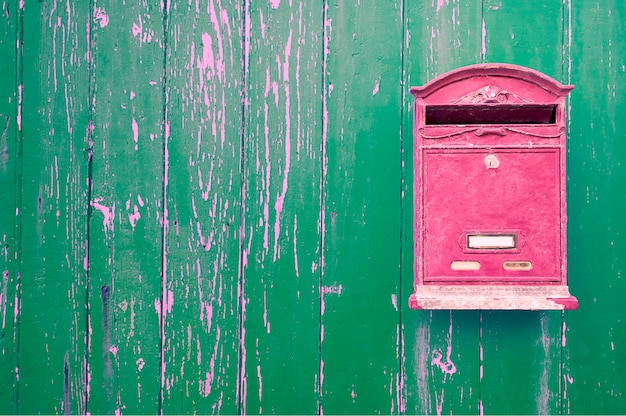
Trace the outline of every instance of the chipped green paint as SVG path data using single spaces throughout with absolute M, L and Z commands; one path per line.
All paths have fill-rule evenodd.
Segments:
M 402 142 L 403 197 L 401 201 L 402 209 L 402 291 L 403 295 L 402 314 L 404 345 L 403 367 L 405 380 L 406 414 L 463 414 L 480 413 L 480 379 L 481 361 L 479 337 L 480 319 L 477 311 L 412 311 L 405 300 L 413 291 L 413 182 L 411 177 L 413 170 L 412 99 L 405 97 Z M 422 85 L 436 76 L 458 67 L 481 62 L 481 8 L 478 2 L 468 1 L 439 2 L 435 5 L 415 4 L 407 2 L 405 14 L 406 40 L 404 46 L 404 59 L 406 82 L 405 95 L 410 85 Z
M 159 0 L 132 5 L 119 0 L 95 4 L 91 26 L 92 85 L 90 147 L 91 158 L 89 214 L 89 350 L 86 388 L 89 393 L 88 411 L 94 413 L 158 413 L 160 406 L 160 398 L 166 382 L 162 353 L 166 342 L 161 336 L 163 323 L 171 309 L 171 299 L 163 271 L 163 225 L 168 221 L 164 195 L 165 138 L 167 129 L 163 126 L 164 104 L 164 55 L 163 10 Z
M 626 194 L 623 190 L 626 176 L 626 143 L 624 139 L 626 132 L 626 51 L 622 40 L 626 34 L 623 22 L 626 17 L 626 4 L 620 1 L 608 2 L 597 1 L 588 3 L 585 8 L 572 7 L 567 18 L 571 29 L 565 36 L 570 58 L 566 61 L 568 77 L 579 88 L 570 99 L 571 117 L 569 165 L 577 168 L 569 170 L 568 202 L 572 208 L 569 212 L 569 267 L 573 292 L 579 293 L 579 313 L 568 313 L 563 326 L 563 368 L 562 373 L 563 413 L 626 413 L 626 385 L 623 375 L 626 371 L 626 362 L 623 358 L 626 338 L 626 319 L 622 294 L 626 291 L 626 282 L 623 275 L 626 267 L 626 217 L 622 214 L 626 201 Z
M 625 125 L 624 4 L 618 1 L 524 3 L 489 0 L 386 1 L 362 2 L 273 0 L 257 3 L 246 0 L 141 1 L 0 0 L 0 380 L 0 413 L 300 413 L 478 414 L 483 413 L 624 413 L 626 324 L 622 304 L 625 234 Z M 569 284 L 581 303 L 573 312 L 478 311 L 411 311 L 406 302 L 412 290 L 412 101 L 406 91 L 454 68 L 480 62 L 506 62 L 530 67 L 576 87 L 569 102 L 568 202 Z
M 242 113 L 241 98 L 243 29 L 239 23 L 243 17 L 242 5 L 232 2 L 210 2 L 200 7 L 190 3 L 170 6 L 167 23 L 166 116 L 169 133 L 167 140 L 167 173 L 166 206 L 168 214 L 164 256 L 166 271 L 165 287 L 172 302 L 172 309 L 164 318 L 163 336 L 166 340 L 163 350 L 165 388 L 163 392 L 163 413 L 183 414 L 195 412 L 202 414 L 220 413 L 233 414 L 237 412 L 238 346 L 239 305 L 238 300 L 239 239 L 241 219 L 241 161 Z
M 317 413 L 318 406 L 320 317 L 320 207 L 322 108 L 320 100 L 322 95 L 321 76 L 322 54 L 322 9 L 317 1 L 288 2 L 273 1 L 265 4 L 250 2 L 246 10 L 246 63 L 246 82 L 243 148 L 242 241 L 242 268 L 241 272 L 242 304 L 240 411 L 246 413 Z
M 371 4 L 333 1 L 326 8 L 324 30 L 326 55 L 324 69 L 324 134 L 322 138 L 325 155 L 323 191 L 324 229 L 322 236 L 323 249 L 321 331 L 321 410 L 325 413 L 396 413 L 402 409 L 401 396 L 399 306 L 406 301 L 400 297 L 400 165 L 402 46 L 402 3 L 382 1 Z M 385 43 L 380 41 L 384 32 Z
M 550 311 L 529 313 L 522 311 L 509 312 L 497 311 L 481 312 L 481 372 L 482 378 L 480 387 L 483 412 L 499 414 L 514 413 L 557 414 L 560 410 L 560 384 L 562 380 L 560 374 L 562 313 Z M 542 4 L 537 9 L 537 4 L 485 1 L 483 11 L 484 43 L 483 55 L 486 62 L 512 62 L 533 68 L 565 82 L 569 80 L 563 63 L 566 59 L 562 45 L 564 35 L 567 11 L 563 4 L 555 2 Z M 520 19 L 516 17 L 531 14 L 534 19 Z M 500 394 L 504 391 L 515 391 L 514 395 Z M 520 360 L 514 357 L 525 357 Z
M 21 80 L 16 70 L 21 63 L 21 54 L 16 48 L 20 23 L 17 5 L 4 3 L 3 8 L 5 14 L 0 20 L 0 73 L 4 79 L 0 84 L 0 297 L 0 385 L 4 386 L 0 391 L 0 413 L 7 414 L 16 412 L 17 406 L 18 330 L 17 322 L 19 309 L 18 249 L 20 242 L 16 207 L 20 205 L 20 156 L 18 142 L 19 132 L 18 115 L 20 114 Z
M 23 57 L 18 78 L 24 79 L 18 87 L 18 99 L 21 103 L 17 121 L 21 131 L 18 144 L 21 148 L 21 182 L 18 224 L 21 237 L 18 258 L 20 284 L 18 354 L 18 400 L 16 410 L 22 413 L 35 413 L 45 411 L 51 413 L 81 413 L 86 411 L 85 377 L 87 318 L 86 308 L 87 274 L 85 268 L 85 258 L 87 246 L 87 218 L 84 208 L 87 204 L 89 173 L 88 155 L 89 89 L 88 39 L 85 35 L 85 24 L 90 16 L 88 5 L 68 4 L 62 8 L 46 3 L 20 3 L 24 5 L 17 16 L 23 20 L 19 51 Z

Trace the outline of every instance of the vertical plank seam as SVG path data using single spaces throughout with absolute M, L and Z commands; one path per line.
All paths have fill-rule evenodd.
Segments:
M 326 143 L 328 131 L 328 105 L 327 100 L 328 96 L 327 83 L 327 63 L 328 65 L 327 53 L 329 46 L 329 40 L 326 30 L 327 15 L 329 5 L 328 0 L 322 1 L 322 20 L 321 24 L 322 36 L 322 71 L 321 82 L 322 104 L 321 119 L 322 127 L 320 147 L 320 202 L 320 266 L 318 282 L 319 304 L 319 329 L 318 360 L 319 364 L 317 386 L 318 391 L 317 400 L 318 414 L 323 416 L 323 377 L 324 365 L 322 351 L 322 344 L 324 335 L 323 316 L 324 295 L 323 286 L 325 267 L 325 208 L 326 204 L 325 195 L 325 187 L 327 167 L 326 147 Z
M 563 28 L 562 33 L 562 77 L 566 80 L 567 84 L 571 84 L 571 71 L 572 67 L 571 52 L 572 26 L 572 19 L 571 0 L 563 0 L 562 5 L 562 24 Z M 568 312 L 562 310 L 561 315 L 561 344 L 559 374 L 559 379 L 558 383 L 559 389 L 559 413 L 562 415 L 569 413 L 565 395 L 567 387 L 565 377 L 567 353 L 567 347 L 565 342 L 566 331 L 568 319 Z M 568 95 L 565 102 L 566 108 L 566 138 L 571 137 L 571 95 Z M 565 158 L 566 156 L 566 166 L 569 165 L 569 144 L 566 140 Z M 567 277 L 569 281 L 569 273 Z
M 91 17 L 95 10 L 95 0 L 90 0 L 89 3 L 87 20 L 86 24 L 87 28 L 87 57 L 88 91 L 87 95 L 88 99 L 87 109 L 88 113 L 88 123 L 86 132 L 86 137 L 88 141 L 87 156 L 87 205 L 86 234 L 85 261 L 84 265 L 85 271 L 85 311 L 86 315 L 85 324 L 85 353 L 83 373 L 83 396 L 84 398 L 83 411 L 86 415 L 88 412 L 90 390 L 89 377 L 90 352 L 92 339 L 91 340 L 90 322 L 91 310 L 89 301 L 91 288 L 90 271 L 90 252 L 91 220 L 93 216 L 93 207 L 91 203 L 93 192 L 93 153 L 94 109 L 93 105 L 95 92 L 94 60 L 92 47 L 93 41 L 93 33 L 91 29 Z
M 558 397 L 557 400 L 557 413 L 563 416 L 564 402 L 563 398 L 564 386 L 563 382 L 564 366 L 564 354 L 563 352 L 564 348 L 561 341 L 559 357 L 559 364 L 557 372 L 558 379 L 557 384 Z M 565 42 L 566 26 L 566 19 L 565 0 L 562 0 L 561 13 L 561 81 L 565 80 L 565 72 L 566 46 Z M 565 322 L 565 311 L 561 311 L 560 327 L 561 331 Z M 566 167 L 568 158 L 567 149 L 563 149 L 566 153 L 560 157 L 566 157 Z M 568 133 L 566 130 L 566 139 Z M 567 277 L 567 270 L 565 270 L 566 275 Z
M 246 171 L 246 124 L 248 96 L 247 87 L 248 78 L 247 73 L 249 65 L 249 56 L 250 34 L 248 29 L 250 25 L 249 16 L 250 0 L 242 0 L 242 16 L 240 30 L 242 42 L 241 55 L 242 70 L 241 75 L 241 122 L 240 145 L 240 218 L 239 241 L 238 280 L 238 326 L 237 330 L 238 340 L 236 397 L 237 413 L 241 414 L 245 413 L 245 398 L 244 389 L 246 388 L 244 380 L 245 372 L 245 346 L 244 342 L 245 334 L 244 324 L 245 320 L 245 292 L 244 281 L 245 241 L 245 221 Z
M 481 24 L 480 31 L 480 41 L 481 49 L 480 53 L 481 63 L 485 63 L 486 57 L 486 36 L 484 14 L 484 8 L 485 4 L 484 4 L 486 0 L 481 0 L 480 7 L 480 13 L 481 17 L 480 24 Z
M 163 154 L 162 200 L 161 256 L 162 254 L 161 275 L 161 302 L 160 325 L 160 363 L 161 383 L 158 400 L 158 413 L 162 416 L 165 390 L 165 323 L 166 315 L 168 308 L 167 295 L 167 241 L 168 219 L 167 192 L 169 163 L 168 156 L 169 126 L 168 111 L 168 95 L 167 91 L 168 85 L 167 63 L 168 45 L 168 19 L 170 0 L 162 0 L 163 13 L 162 17 L 163 33 L 163 60 L 162 75 L 163 81 L 162 100 L 163 104 L 162 117 L 163 139 Z
M 404 302 L 403 281 L 403 277 L 405 269 L 404 264 L 404 240 L 407 236 L 404 235 L 404 222 L 405 220 L 404 211 L 406 207 L 404 203 L 404 192 L 407 176 L 404 160 L 406 148 L 405 147 L 405 138 L 409 134 L 405 134 L 406 90 L 406 72 L 405 49 L 407 22 L 406 19 L 406 1 L 402 0 L 400 4 L 401 12 L 401 43 L 400 47 L 401 59 L 400 95 L 401 99 L 400 124 L 400 153 L 399 157 L 400 167 L 400 199 L 399 204 L 400 212 L 399 233 L 400 237 L 399 250 L 399 276 L 398 297 L 397 301 L 398 309 L 398 327 L 397 346 L 398 370 L 396 390 L 396 397 L 398 409 L 397 414 L 405 414 L 404 386 L 405 374 L 404 364 L 405 360 L 402 303 Z
M 15 364 L 14 375 L 14 405 L 15 413 L 19 415 L 19 399 L 20 381 L 19 377 L 21 336 L 20 326 L 21 304 L 21 281 L 22 241 L 22 217 L 23 207 L 22 203 L 23 181 L 23 131 L 21 125 L 21 118 L 23 95 L 24 68 L 23 63 L 24 39 L 24 5 L 20 3 L 16 21 L 17 48 L 16 59 L 17 107 L 17 115 L 16 117 L 17 129 L 15 136 L 17 141 L 16 146 L 16 157 L 15 176 L 16 180 L 15 189 L 15 207 L 19 212 L 15 211 L 14 230 L 16 252 L 14 256 L 15 263 L 13 268 L 15 281 L 14 316 L 14 338 L 15 342 L 13 348 L 14 353 L 13 362 Z

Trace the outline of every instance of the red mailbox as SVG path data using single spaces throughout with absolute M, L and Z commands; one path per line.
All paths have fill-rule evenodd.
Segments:
M 566 123 L 564 107 L 565 97 L 572 88 L 530 68 L 504 64 L 480 64 L 457 69 L 436 78 L 423 86 L 410 88 L 415 100 L 414 137 L 414 257 L 415 291 L 409 302 L 412 309 L 576 309 L 578 304 L 567 288 L 566 247 Z

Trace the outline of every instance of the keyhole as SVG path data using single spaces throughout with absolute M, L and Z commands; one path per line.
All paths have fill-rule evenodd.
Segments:
M 484 158 L 485 167 L 486 165 L 487 169 L 495 169 L 499 167 L 500 162 L 496 155 L 490 154 Z

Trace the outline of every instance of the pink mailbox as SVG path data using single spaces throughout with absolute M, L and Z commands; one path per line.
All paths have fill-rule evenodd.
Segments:
M 436 78 L 423 86 L 410 88 L 415 100 L 414 137 L 414 257 L 415 291 L 408 301 L 412 309 L 576 309 L 579 303 L 568 291 L 566 270 L 566 142 L 565 97 L 572 88 L 530 68 L 504 64 L 478 64 L 457 69 Z

